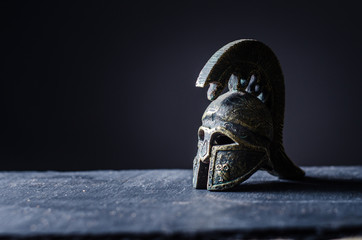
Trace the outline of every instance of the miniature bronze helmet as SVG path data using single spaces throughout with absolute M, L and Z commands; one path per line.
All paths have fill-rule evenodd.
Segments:
M 275 55 L 266 45 L 254 40 L 239 40 L 227 44 L 213 55 L 203 68 L 196 82 L 196 86 L 201 87 L 209 86 L 208 93 L 208 99 L 212 101 L 202 117 L 202 125 L 198 131 L 198 149 L 193 166 L 193 187 L 198 188 L 205 188 L 209 190 L 226 190 L 236 186 L 247 179 L 259 169 L 264 170 L 281 178 L 292 179 L 298 179 L 304 176 L 304 172 L 291 161 L 285 153 L 282 141 L 282 133 L 284 117 L 284 80 L 279 63 Z M 221 93 L 227 85 L 230 92 Z

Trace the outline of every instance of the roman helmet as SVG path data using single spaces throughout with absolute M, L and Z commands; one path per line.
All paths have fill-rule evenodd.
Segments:
M 207 97 L 212 101 L 202 117 L 202 125 L 198 131 L 198 149 L 193 166 L 193 187 L 198 188 L 205 188 L 209 190 L 225 190 L 235 187 L 247 179 L 258 170 L 265 170 L 274 175 L 288 179 L 301 179 L 305 173 L 291 161 L 285 153 L 282 141 L 282 135 L 284 116 L 284 80 L 278 60 L 272 51 L 264 44 L 255 40 L 238 40 L 228 44 L 215 53 L 206 64 L 202 70 L 196 82 L 197 87 L 209 86 Z M 228 92 L 221 94 L 228 85 Z

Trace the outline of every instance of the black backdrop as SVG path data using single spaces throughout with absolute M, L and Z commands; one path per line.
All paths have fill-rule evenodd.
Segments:
M 309 1 L 150 1 L 1 1 L 1 72 L 1 97 L 0 170 L 72 170 L 150 168 L 190 168 L 196 149 L 196 134 L 202 113 L 208 104 L 205 89 L 194 88 L 194 84 L 199 72 L 210 56 L 227 42 L 242 38 L 253 38 L 264 42 L 272 48 L 280 60 L 286 78 L 286 111 L 284 135 L 286 151 L 296 163 L 302 165 L 342 165 L 361 164 L 362 122 L 361 100 L 362 20 L 358 1 L 331 1 L 321 2 Z

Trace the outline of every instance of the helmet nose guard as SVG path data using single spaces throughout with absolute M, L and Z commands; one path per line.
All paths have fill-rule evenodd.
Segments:
M 199 134 L 198 132 L 199 137 L 198 150 L 197 156 L 198 156 L 200 161 L 201 161 L 204 163 L 209 163 L 210 151 L 210 140 L 212 132 L 208 128 L 204 128 L 200 127 L 199 130 Z

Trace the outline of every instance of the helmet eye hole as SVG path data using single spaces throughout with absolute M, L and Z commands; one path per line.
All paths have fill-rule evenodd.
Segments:
M 213 144 L 214 145 L 226 145 L 235 143 L 232 139 L 227 136 L 223 134 L 218 134 L 218 135 L 214 137 Z
M 200 128 L 198 135 L 200 141 L 203 141 L 204 140 L 204 136 L 205 134 L 203 130 L 201 129 Z

